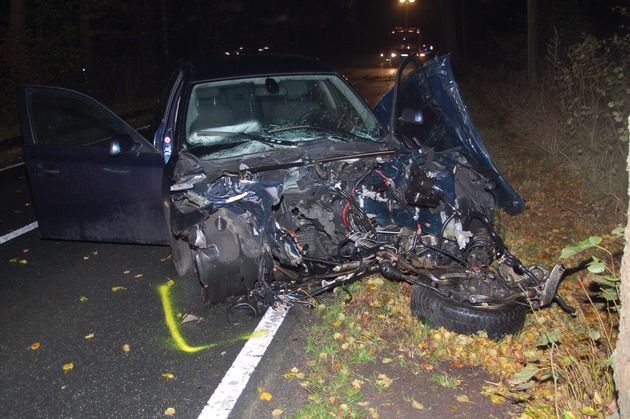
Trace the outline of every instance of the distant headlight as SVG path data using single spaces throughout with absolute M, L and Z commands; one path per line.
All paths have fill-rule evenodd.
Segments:
M 394 52 L 392 52 L 391 55 L 392 58 L 394 58 L 398 55 Z

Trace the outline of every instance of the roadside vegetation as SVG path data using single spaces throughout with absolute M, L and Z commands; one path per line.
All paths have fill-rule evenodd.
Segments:
M 606 39 L 585 36 L 582 42 L 565 48 L 554 40 L 548 51 L 547 71 L 536 88 L 529 88 L 525 76 L 480 68 L 474 85 L 460 83 L 473 118 L 499 168 L 528 202 L 526 212 L 516 217 L 498 217 L 508 245 L 525 263 L 551 266 L 560 259 L 569 268 L 559 292 L 579 312 L 575 319 L 555 305 L 529 315 L 522 333 L 495 342 L 482 334 L 474 336 L 457 335 L 443 329 L 435 330 L 413 318 L 409 309 L 410 286 L 389 282 L 375 276 L 338 293 L 317 308 L 318 319 L 308 332 L 304 365 L 296 366 L 284 376 L 302 388 L 308 402 L 278 406 L 274 414 L 295 417 L 415 417 L 457 414 L 466 411 L 468 415 L 575 418 L 582 417 L 603 418 L 618 414 L 611 361 L 617 340 L 619 313 L 618 285 L 627 205 L 628 116 L 630 112 L 630 35 Z M 423 399 L 425 382 L 440 388 L 441 401 Z M 489 413 L 473 399 L 482 393 L 487 405 L 503 406 L 502 413 Z M 493 379 L 474 375 L 477 369 Z

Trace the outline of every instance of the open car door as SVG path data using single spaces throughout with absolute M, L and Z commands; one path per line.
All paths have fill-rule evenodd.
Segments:
M 40 234 L 44 238 L 130 243 L 169 244 L 169 236 L 162 200 L 162 184 L 164 161 L 161 153 L 132 128 L 105 107 L 91 98 L 80 93 L 65 89 L 35 86 L 21 86 L 20 91 L 20 107 L 24 152 Z
M 462 99 L 451 68 L 449 55 L 434 58 L 423 65 L 417 56 L 411 56 L 401 64 L 397 74 L 395 87 L 385 94 L 375 106 L 375 113 L 384 126 L 409 148 L 426 147 L 438 152 L 458 149 L 476 171 L 494 182 L 495 187 L 492 191 L 498 205 L 512 216 L 523 211 L 525 207 L 525 201 L 512 187 L 503 176 L 492 160 L 474 124 Z

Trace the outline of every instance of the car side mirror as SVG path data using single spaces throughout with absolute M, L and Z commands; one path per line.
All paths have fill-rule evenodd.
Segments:
M 424 120 L 423 115 L 421 110 L 416 110 L 412 108 L 407 107 L 403 109 L 403 110 L 399 119 L 404 122 L 419 125 L 423 125 Z
M 120 135 L 121 136 L 111 140 L 110 145 L 110 155 L 114 157 L 133 151 L 139 148 L 139 144 L 133 139 L 131 135 L 127 134 Z

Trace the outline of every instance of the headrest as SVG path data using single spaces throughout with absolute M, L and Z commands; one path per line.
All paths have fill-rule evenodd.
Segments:
M 287 99 L 296 99 L 304 97 L 308 92 L 308 86 L 306 81 L 298 80 L 287 80 L 281 84 L 286 88 L 287 92 Z
M 285 87 L 281 86 L 280 85 L 278 93 L 274 94 L 269 93 L 268 89 L 264 86 L 257 86 L 255 90 L 255 96 L 260 97 L 267 97 L 282 96 L 286 96 L 287 94 L 287 90 Z
M 217 87 L 208 87 L 204 88 L 201 88 L 197 89 L 197 97 L 201 99 L 212 98 L 216 98 L 220 96 L 220 89 Z

